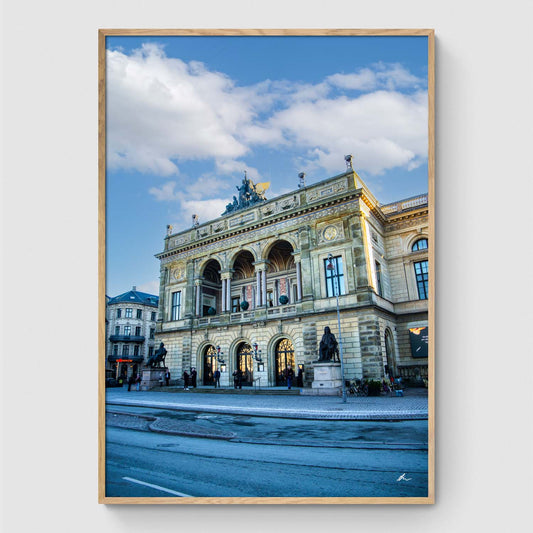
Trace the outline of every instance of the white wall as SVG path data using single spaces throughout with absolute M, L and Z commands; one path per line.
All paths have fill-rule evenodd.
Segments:
M 52 529 L 58 532 L 198 530 L 233 531 L 233 523 L 253 531 L 320 531 L 334 527 L 413 532 L 422 531 L 517 530 L 527 519 L 526 494 L 530 493 L 529 441 L 531 372 L 531 242 L 532 214 L 531 135 L 533 83 L 529 32 L 533 13 L 531 1 L 484 2 L 408 0 L 367 1 L 315 0 L 253 2 L 236 0 L 187 2 L 134 0 L 77 2 L 62 0 L 4 1 L 4 246 L 3 328 L 4 483 L 6 532 Z M 99 27 L 167 28 L 176 27 L 286 27 L 436 28 L 437 39 L 437 244 L 438 248 L 437 349 L 437 502 L 436 506 L 292 507 L 101 506 L 97 504 L 97 387 L 97 31 Z M 71 296 L 81 290 L 87 298 L 72 308 Z M 76 379 L 57 382 L 58 369 Z

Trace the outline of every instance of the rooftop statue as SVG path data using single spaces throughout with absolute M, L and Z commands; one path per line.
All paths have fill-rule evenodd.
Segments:
M 241 187 L 237 186 L 238 194 L 238 198 L 233 195 L 233 201 L 227 204 L 225 212 L 221 215 L 225 215 L 254 205 L 267 200 L 264 195 L 265 191 L 269 188 L 270 182 L 254 184 L 252 180 L 247 178 L 246 171 L 245 171 Z

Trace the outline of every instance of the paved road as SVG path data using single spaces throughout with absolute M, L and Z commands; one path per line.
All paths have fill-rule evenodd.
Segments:
M 109 406 L 108 410 L 124 414 L 108 414 L 106 456 L 107 496 L 122 496 L 267 497 L 326 497 L 427 496 L 427 425 L 424 421 L 374 422 L 288 420 L 242 416 L 166 412 L 158 410 Z M 157 418 L 159 426 L 172 430 L 181 428 L 193 435 L 198 431 L 216 438 L 203 438 L 155 433 L 148 429 Z M 403 473 L 408 481 L 398 479 Z

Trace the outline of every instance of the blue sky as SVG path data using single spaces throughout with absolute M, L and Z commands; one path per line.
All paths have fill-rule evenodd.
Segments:
M 354 167 L 382 204 L 427 192 L 427 38 L 423 37 L 107 37 L 107 168 L 106 181 L 107 295 L 115 296 L 132 288 L 158 294 L 159 263 L 153 255 L 161 251 L 167 223 L 177 231 L 190 227 L 192 213 L 199 214 L 200 224 L 221 215 L 241 181 L 244 169 L 255 182 L 270 182 L 267 199 L 297 188 L 299 172 L 305 171 L 308 185 L 345 171 L 344 154 L 353 153 Z

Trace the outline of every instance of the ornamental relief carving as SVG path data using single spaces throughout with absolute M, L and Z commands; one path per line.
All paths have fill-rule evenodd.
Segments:
M 344 180 L 336 182 L 320 189 L 314 190 L 308 193 L 307 197 L 307 201 L 312 202 L 318 199 L 322 199 L 339 193 L 347 190 L 347 183 L 345 179 Z
M 250 244 L 270 237 L 278 233 L 280 234 L 280 239 L 287 238 L 283 236 L 291 236 L 294 243 L 300 248 L 300 242 L 298 234 L 299 229 L 303 226 L 312 224 L 316 219 L 331 216 L 342 216 L 348 211 L 352 212 L 354 208 L 353 203 L 345 203 L 347 204 L 336 205 L 311 213 L 299 217 L 297 227 L 294 220 L 289 219 L 258 229 L 247 231 L 242 234 L 236 235 L 228 239 L 224 239 L 223 242 L 212 242 L 187 251 L 179 252 L 176 255 L 165 258 L 161 260 L 163 266 L 176 260 L 177 255 L 183 260 L 205 254 L 211 254 L 220 250 L 223 245 L 225 249 L 231 249 L 243 244 Z M 344 229 L 341 219 L 334 225 L 339 224 L 338 232 L 340 232 L 336 239 L 344 238 Z M 329 224 L 325 223 L 323 230 Z M 290 228 L 288 232 L 283 231 Z

